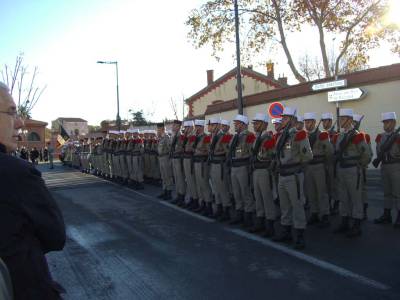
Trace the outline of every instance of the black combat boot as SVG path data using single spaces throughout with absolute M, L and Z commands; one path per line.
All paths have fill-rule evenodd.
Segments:
M 216 218 L 218 220 L 222 217 L 223 213 L 223 208 L 222 204 L 217 204 L 216 209 L 216 213 L 215 211 L 214 218 Z
M 361 236 L 361 219 L 353 219 L 353 224 L 349 231 L 346 234 L 347 237 L 350 238 L 355 238 L 353 237 Z
M 251 212 L 245 212 L 244 215 L 244 221 L 242 225 L 243 228 L 247 230 L 251 228 L 252 228 L 253 224 L 253 213 Z
M 391 209 L 384 209 L 384 212 L 382 216 L 374 220 L 374 223 L 377 224 L 391 224 L 392 222 Z
M 271 240 L 278 242 L 291 242 L 292 240 L 291 226 L 289 225 L 284 225 L 283 228 L 282 232 L 278 235 L 272 238 L 274 239 Z
M 319 219 L 318 213 L 312 213 L 310 217 L 310 219 L 309 219 L 307 224 L 309 225 L 313 225 L 319 223 L 320 220 Z
M 221 216 L 217 219 L 220 222 L 225 222 L 230 220 L 230 207 L 223 207 Z
M 166 194 L 166 190 L 163 190 L 163 192 L 157 196 L 157 198 L 162 199 L 164 199 Z
M 265 218 L 263 217 L 256 217 L 254 224 L 248 231 L 251 233 L 257 233 L 263 231 L 265 228 Z
M 211 217 L 211 218 L 213 217 L 213 213 L 212 202 L 207 202 L 206 204 L 205 202 L 205 207 L 202 213 L 202 215 L 206 216 L 207 217 Z
M 181 204 L 182 199 L 182 195 L 178 193 L 175 199 L 170 202 L 172 204 L 178 205 L 178 207 L 180 202 Z
M 194 211 L 199 208 L 199 200 L 197 199 L 191 199 L 193 200 L 189 203 L 188 208 L 189 210 Z
M 296 236 L 294 248 L 298 250 L 303 250 L 305 247 L 304 230 L 305 229 L 295 229 L 296 233 Z
M 204 201 L 202 201 L 201 204 L 199 204 L 197 208 L 193 210 L 194 212 L 198 213 L 202 213 L 205 209 L 206 206 Z
M 396 228 L 400 228 L 400 210 L 399 210 L 395 221 L 393 225 L 395 229 Z
M 163 199 L 167 201 L 172 199 L 172 191 L 170 190 L 166 190 L 166 191 L 165 195 Z
M 341 224 L 332 232 L 335 233 L 345 233 L 350 229 L 349 222 L 349 217 L 345 216 L 347 217 L 342 217 L 341 222 Z
M 243 223 L 244 213 L 242 210 L 236 210 L 236 214 L 234 218 L 234 219 L 231 220 L 229 224 L 234 225 L 240 224 Z
M 367 217 L 368 203 L 364 203 L 363 206 L 363 220 L 367 220 L 368 216 Z
M 319 228 L 326 228 L 330 226 L 329 216 L 327 215 L 323 215 L 320 221 L 317 226 Z
M 335 200 L 333 206 L 331 210 L 331 215 L 338 215 L 339 213 L 339 201 Z
M 137 190 L 143 190 L 144 188 L 144 186 L 142 182 L 137 182 L 137 188 L 136 186 Z
M 275 233 L 274 224 L 274 220 L 267 220 L 269 219 L 265 220 L 265 229 L 262 235 L 262 236 L 267 238 L 272 237 L 273 237 Z

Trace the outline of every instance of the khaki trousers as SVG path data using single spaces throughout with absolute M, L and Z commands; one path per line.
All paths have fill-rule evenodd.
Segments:
M 316 164 L 312 165 L 310 164 L 305 168 L 304 175 L 304 188 L 305 194 L 310 204 L 311 213 L 316 213 L 320 216 L 329 215 L 329 200 L 327 192 L 327 184 L 325 168 L 325 164 Z
M 150 154 L 145 152 L 144 157 L 143 172 L 145 177 L 148 178 L 152 177 L 151 176 L 151 167 Z
M 338 201 L 338 191 L 337 193 L 338 185 L 338 180 L 335 178 L 334 173 L 334 169 L 335 167 L 333 163 L 328 163 L 326 166 L 327 170 L 327 174 L 328 178 L 327 183 L 328 181 L 327 193 L 328 191 L 328 195 L 333 201 Z
M 249 178 L 248 166 L 242 166 L 240 167 L 231 167 L 231 175 L 232 191 L 234 196 L 235 202 L 235 210 L 243 210 L 246 212 L 255 212 L 255 203 L 251 193 Z
M 154 179 L 159 179 L 161 178 L 159 162 L 158 157 L 157 155 L 150 155 L 151 169 L 151 177 Z
M 143 166 L 142 157 L 141 155 L 131 156 L 132 162 L 132 169 L 134 180 L 141 183 L 143 182 Z
M 225 171 L 226 167 L 225 167 L 219 163 L 211 163 L 210 172 L 210 177 L 213 188 L 213 191 L 215 196 L 216 204 L 222 204 L 224 208 L 231 206 L 229 193 L 228 188 L 229 175 Z
M 166 156 L 158 157 L 159 161 L 160 170 L 162 182 L 163 190 L 172 190 L 173 188 L 173 179 L 172 168 L 170 159 L 168 155 L 164 155 Z
M 197 193 L 195 175 L 194 170 L 194 166 L 192 166 L 190 158 L 184 158 L 183 161 L 184 171 L 184 175 L 186 179 L 186 181 L 187 187 L 186 192 L 189 197 L 194 199 L 198 199 L 198 195 Z
M 173 158 L 172 161 L 173 173 L 175 181 L 175 185 L 176 193 L 182 195 L 186 195 L 186 185 L 183 167 L 183 160 L 180 158 Z
M 338 164 L 337 168 L 338 190 L 338 195 L 340 202 L 340 212 L 341 216 L 352 217 L 356 219 L 362 219 L 363 217 L 362 185 L 361 181 L 362 179 L 361 173 L 361 169 L 357 167 L 345 168 L 341 168 Z
M 212 197 L 211 188 L 209 182 L 209 167 L 207 163 L 205 162 L 195 162 L 194 164 L 195 180 L 198 198 L 202 203 L 203 201 L 207 203 L 212 202 Z
M 122 154 L 119 157 L 119 162 L 121 173 L 121 177 L 125 179 L 127 179 L 129 178 L 129 174 L 126 160 L 127 156 L 128 155 Z
M 256 213 L 257 217 L 264 217 L 269 220 L 276 220 L 276 210 L 275 205 L 273 201 L 274 200 L 273 195 L 273 187 L 274 183 L 273 180 L 273 176 L 268 169 L 255 169 L 253 172 L 253 181 L 254 195 L 256 203 Z
M 381 173 L 383 182 L 384 196 L 384 208 L 389 209 L 393 209 L 400 210 L 400 164 L 398 163 L 396 164 L 385 164 L 381 166 Z
M 285 226 L 293 226 L 297 229 L 306 229 L 306 219 L 304 207 L 304 194 L 303 190 L 304 178 L 304 173 L 298 173 L 298 174 L 286 176 L 279 176 L 278 191 L 279 196 L 280 200 L 281 216 L 281 224 Z

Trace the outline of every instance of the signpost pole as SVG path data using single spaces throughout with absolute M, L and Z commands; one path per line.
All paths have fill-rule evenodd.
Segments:
M 336 119 L 337 128 L 337 132 L 340 133 L 340 129 L 339 114 L 340 112 L 339 101 L 336 101 L 336 115 L 337 121 Z M 338 77 L 336 74 L 335 76 L 335 81 L 339 80 L 338 79 Z M 337 91 L 338 89 L 336 86 L 335 90 Z

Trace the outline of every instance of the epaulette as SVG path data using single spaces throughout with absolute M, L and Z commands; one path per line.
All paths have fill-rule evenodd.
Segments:
M 231 139 L 232 139 L 232 135 L 230 134 L 226 134 L 222 137 L 221 142 L 222 143 L 226 143 L 224 144 L 230 143 Z
M 369 134 L 366 133 L 365 135 L 365 139 L 368 145 L 369 144 L 371 143 L 371 139 Z
M 307 132 L 304 130 L 301 130 L 297 132 L 296 131 L 295 138 L 296 143 L 297 141 L 301 141 L 307 138 Z
M 186 137 L 184 135 L 180 135 L 180 141 L 185 141 Z
M 211 141 L 211 136 L 207 135 L 208 136 L 205 136 L 203 140 L 203 144 L 209 144 Z
M 352 142 L 352 143 L 357 145 L 358 144 L 363 141 L 365 141 L 365 135 L 363 133 L 359 133 L 353 137 Z
M 380 134 L 379 133 L 376 137 L 375 141 L 376 143 L 380 143 L 382 138 L 382 135 Z
M 246 138 L 246 143 L 251 144 L 255 141 L 256 138 L 254 134 L 253 133 L 249 133 Z
M 323 133 L 322 131 L 319 135 L 319 140 L 323 141 L 329 139 L 329 133 L 325 131 Z
M 275 147 L 276 141 L 274 137 L 271 137 L 273 138 L 267 140 L 263 143 L 263 147 L 268 150 L 271 149 L 273 149 Z
M 196 141 L 196 137 L 197 136 L 194 135 L 190 136 L 189 141 L 190 143 L 191 141 L 191 143 Z

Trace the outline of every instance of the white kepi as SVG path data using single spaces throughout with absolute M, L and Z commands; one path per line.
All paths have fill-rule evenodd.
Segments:
M 325 113 L 322 113 L 321 118 L 323 120 L 333 120 L 333 114 L 329 112 Z
M 221 125 L 230 126 L 230 121 L 223 119 L 221 121 Z
M 339 116 L 344 117 L 348 117 L 353 118 L 353 110 L 348 108 L 343 108 L 339 110 Z
M 353 120 L 357 122 L 361 122 L 361 119 L 364 117 L 362 115 L 358 114 L 353 114 Z
M 238 114 L 234 119 L 234 121 L 239 121 L 247 125 L 248 125 L 249 121 L 248 122 L 248 117 L 240 114 Z
M 304 120 L 316 120 L 317 118 L 317 114 L 314 112 L 306 112 L 308 113 L 304 113 Z
M 257 114 L 253 117 L 253 121 L 261 121 L 267 123 L 269 122 L 269 118 L 267 114 L 259 113 L 255 113 Z
M 292 107 L 285 107 L 283 111 L 282 116 L 292 116 L 296 117 L 296 113 L 297 109 Z
M 194 123 L 195 126 L 200 126 L 204 127 L 205 125 L 205 120 L 202 120 L 196 119 Z
M 394 112 L 385 112 L 381 114 L 381 120 L 382 122 L 388 120 L 396 120 L 396 113 Z

